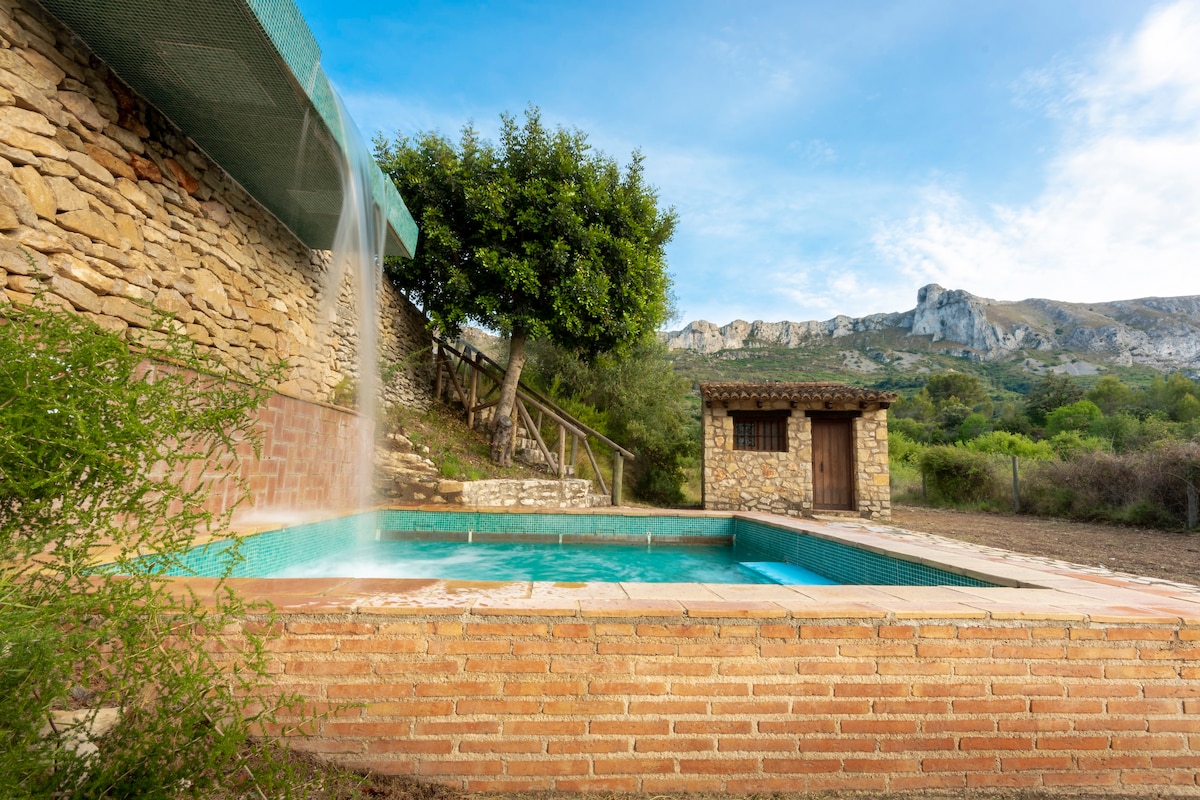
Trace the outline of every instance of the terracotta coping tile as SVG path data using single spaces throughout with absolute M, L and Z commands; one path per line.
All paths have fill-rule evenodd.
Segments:
M 964 603 L 912 603 L 890 609 L 897 619 L 987 619 L 987 612 Z
M 997 608 L 982 606 L 993 620 L 1027 620 L 1034 621 L 1039 620 L 1061 622 L 1085 622 L 1088 616 L 1082 611 L 1077 611 L 1045 609 L 1032 610 L 1009 607 L 1005 608 Z
M 629 597 L 635 599 L 701 600 L 720 600 L 719 596 L 705 585 L 698 583 L 635 583 L 621 582 L 620 585 Z
M 317 595 L 277 594 L 261 594 L 253 599 L 269 602 L 275 611 L 284 614 L 318 614 L 353 613 L 356 609 L 356 602 L 351 598 L 326 597 Z
M 684 607 L 675 600 L 640 598 L 622 599 L 579 600 L 580 616 L 587 617 L 684 617 Z
M 619 583 L 601 583 L 533 582 L 531 592 L 531 598 L 558 599 L 627 599 L 628 595 Z
M 408 579 L 386 578 L 369 578 L 367 579 L 353 579 L 345 583 L 339 589 L 340 594 L 353 595 L 374 595 L 379 593 L 396 594 L 408 592 L 419 592 L 441 584 L 441 579 Z
M 1116 606 L 1104 609 L 1098 612 L 1089 615 L 1091 622 L 1108 623 L 1174 624 L 1178 624 L 1182 621 L 1179 616 L 1173 615 L 1144 608 Z
M 687 616 L 698 618 L 729 618 L 750 619 L 781 618 L 787 616 L 787 610 L 774 602 L 754 601 L 682 601 Z
M 723 600 L 752 601 L 774 601 L 784 599 L 796 599 L 804 595 L 798 589 L 790 585 L 762 584 L 720 584 L 722 585 L 707 585 L 711 591 Z
M 578 603 L 573 600 L 557 600 L 550 598 L 521 598 L 515 599 L 501 598 L 495 599 L 481 598 L 472 605 L 469 613 L 473 615 L 528 615 L 574 617 L 579 613 Z
M 354 610 L 360 614 L 389 615 L 461 615 L 469 612 L 474 600 L 469 600 L 425 597 L 380 595 L 366 598 L 356 596 Z
M 788 611 L 791 618 L 800 619 L 886 619 L 889 613 L 881 607 L 864 603 L 845 602 L 827 603 L 821 602 L 781 600 L 776 604 Z
M 318 595 L 337 591 L 352 580 L 347 578 L 249 578 L 239 580 L 238 590 L 248 596 L 293 595 Z

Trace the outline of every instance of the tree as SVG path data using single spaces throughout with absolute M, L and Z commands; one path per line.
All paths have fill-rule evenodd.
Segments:
M 930 376 L 924 389 L 932 401 L 939 408 L 944 404 L 952 402 L 972 408 L 988 399 L 986 393 L 980 383 L 978 377 L 972 374 L 951 371 L 944 373 Z
M 1067 376 L 1054 373 L 1048 373 L 1032 387 L 1026 398 L 1026 410 L 1031 421 L 1038 425 L 1044 425 L 1047 414 L 1056 409 L 1078 401 L 1083 398 L 1083 389 L 1076 381 Z
M 421 246 L 411 261 L 390 260 L 386 269 L 393 283 L 424 309 L 445 333 L 455 333 L 466 320 L 508 335 L 510 358 L 493 420 L 492 458 L 503 465 L 511 461 L 512 413 L 528 341 L 545 339 L 588 358 L 626 348 L 648 336 L 669 317 L 669 283 L 663 250 L 673 234 L 676 218 L 673 210 L 659 210 L 655 191 L 644 182 L 642 156 L 635 152 L 623 172 L 612 158 L 593 151 L 582 131 L 559 128 L 551 132 L 543 124 L 537 108 L 529 108 L 522 126 L 511 115 L 503 115 L 499 146 L 484 140 L 468 125 L 456 145 L 435 132 L 375 142 L 379 165 L 395 182 L 423 233 Z

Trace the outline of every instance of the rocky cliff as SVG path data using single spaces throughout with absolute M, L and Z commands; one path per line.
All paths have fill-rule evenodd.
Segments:
M 1143 364 L 1165 370 L 1200 370 L 1200 296 L 1154 298 L 1087 304 L 1040 299 L 997 301 L 932 284 L 919 289 L 916 308 L 905 312 L 875 314 L 860 318 L 841 316 L 822 322 L 747 322 L 738 320 L 721 327 L 705 321 L 692 322 L 681 330 L 663 334 L 669 349 L 708 353 L 764 346 L 796 348 L 828 342 L 854 334 L 891 333 L 892 348 L 897 346 L 895 336 L 910 337 L 913 347 L 982 360 L 1010 359 L 1038 352 L 1067 351 L 1119 365 Z

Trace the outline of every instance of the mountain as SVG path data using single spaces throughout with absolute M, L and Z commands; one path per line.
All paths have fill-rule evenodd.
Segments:
M 676 366 L 715 365 L 715 359 L 744 360 L 760 349 L 786 361 L 789 349 L 823 357 L 807 362 L 826 378 L 829 372 L 869 373 L 890 367 L 906 373 L 946 368 L 947 360 L 974 362 L 976 371 L 1010 371 L 1008 367 L 1034 374 L 1052 371 L 1085 375 L 1128 368 L 1142 374 L 1146 369 L 1200 374 L 1200 296 L 1140 299 L 1102 303 L 1073 303 L 1043 299 L 998 301 L 932 284 L 919 289 L 916 307 L 909 311 L 875 314 L 859 318 L 840 316 L 821 322 L 746 322 L 739 319 L 723 327 L 701 320 L 662 335 L 669 349 L 676 352 Z M 803 371 L 803 361 L 794 365 Z

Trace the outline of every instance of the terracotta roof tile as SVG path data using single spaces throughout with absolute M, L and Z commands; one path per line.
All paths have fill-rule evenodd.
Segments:
M 830 382 L 781 382 L 765 383 L 721 382 L 721 383 L 700 383 L 701 396 L 705 399 L 722 401 L 737 400 L 765 401 L 770 400 L 785 400 L 795 402 L 869 402 L 892 403 L 899 397 L 897 393 L 884 390 L 865 388 Z

